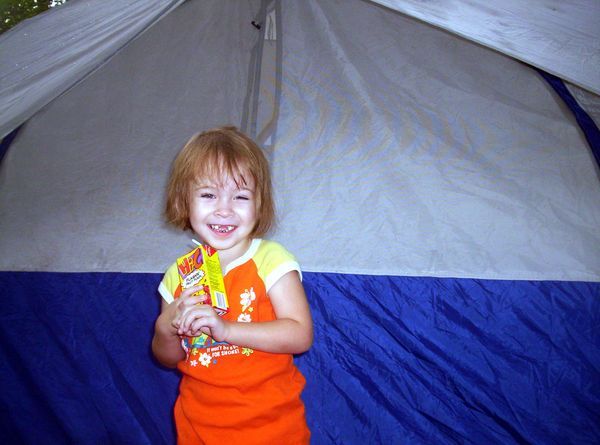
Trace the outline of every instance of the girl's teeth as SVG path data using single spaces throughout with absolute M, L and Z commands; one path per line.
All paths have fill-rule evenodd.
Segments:
M 230 225 L 215 225 L 217 224 L 209 226 L 214 230 L 222 233 L 226 233 L 229 232 L 234 229 L 234 226 Z

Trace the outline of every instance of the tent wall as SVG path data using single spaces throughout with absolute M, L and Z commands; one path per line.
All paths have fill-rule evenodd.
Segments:
M 161 17 L 167 14 L 184 0 L 147 0 L 142 2 L 129 0 L 107 0 L 99 2 L 71 1 L 68 7 L 61 7 L 34 17 L 21 23 L 13 30 L 0 36 L 0 71 L 2 75 L 0 85 L 0 138 L 16 128 L 53 99 L 69 88 L 112 56 L 115 52 Z
M 0 238 L 0 250 L 20 252 L 19 256 L 0 256 L 0 270 L 160 272 L 189 244 L 189 235 L 177 233 L 165 225 L 162 212 L 163 196 L 171 158 L 195 131 L 226 123 L 240 125 L 258 100 L 257 136 L 276 113 L 276 125 L 267 136 L 280 218 L 277 231 L 271 234 L 296 253 L 306 270 L 347 273 L 503 279 L 600 280 L 600 195 L 597 170 L 591 152 L 573 116 L 548 84 L 533 70 L 505 56 L 365 1 L 329 2 L 281 2 L 282 20 L 278 27 L 279 40 L 268 40 L 250 23 L 261 10 L 261 2 L 215 5 L 205 14 L 201 2 L 187 2 L 117 54 L 103 67 L 36 115 L 14 141 L 0 173 L 0 207 L 10 210 L 0 222 L 1 231 L 13 235 Z M 254 60 L 261 45 L 267 57 L 269 45 L 281 45 L 281 55 L 261 81 L 264 91 L 256 97 Z M 246 24 L 231 31 L 226 25 L 232 21 Z M 321 230 L 305 230 L 317 221 Z M 362 240 L 360 250 L 350 240 Z M 65 245 L 64 238 L 79 241 Z
M 595 414 L 599 409 L 597 321 L 600 290 L 599 283 L 538 282 L 396 277 L 306 273 L 304 281 L 315 322 L 315 344 L 309 352 L 295 359 L 308 381 L 303 395 L 313 444 L 407 443 L 584 444 L 597 443 L 600 433 Z M 0 342 L 2 386 L 0 432 L 6 444 L 102 443 L 175 444 L 171 411 L 178 385 L 177 373 L 160 368 L 151 358 L 150 341 L 160 302 L 152 298 L 161 274 L 69 273 L 4 273 L 0 273 L 0 286 L 13 300 L 0 308 Z
M 159 272 L 176 256 L 189 237 L 166 227 L 162 213 L 165 187 L 170 163 L 175 154 L 191 135 L 203 128 L 226 123 L 239 123 L 242 119 L 249 75 L 248 68 L 258 34 L 245 18 L 252 18 L 260 9 L 260 2 L 214 2 L 202 7 L 201 2 L 187 2 L 113 57 L 110 64 L 105 65 L 36 114 L 19 133 L 5 157 L 0 176 L 2 187 L 0 207 L 7 210 L 0 223 L 0 231 L 13 234 L 0 240 L 0 249 L 7 252 L 18 250 L 21 255 L 6 257 L 5 270 L 97 271 L 124 271 Z M 231 21 L 247 23 L 230 30 Z M 149 267 L 144 258 L 157 263 Z M 65 237 L 77 241 L 64 244 Z
M 598 25 L 600 18 L 600 2 L 583 0 L 566 2 L 555 0 L 505 0 L 493 4 L 483 1 L 455 0 L 422 3 L 414 0 L 373 0 L 378 3 L 491 48 L 546 71 L 600 95 L 600 29 Z
M 283 85 L 274 158 L 275 181 L 285 193 L 281 200 L 281 230 L 276 234 L 297 253 L 308 270 L 350 273 L 512 279 L 552 279 L 599 280 L 600 246 L 597 229 L 600 223 L 600 195 L 597 171 L 592 155 L 573 117 L 553 91 L 535 71 L 511 59 L 400 15 L 360 2 L 284 2 Z M 319 230 L 307 231 L 315 219 L 322 222 Z M 295 169 L 295 165 L 311 165 L 311 169 Z M 310 212 L 305 211 L 304 203 L 310 202 Z
M 261 142 L 272 164 L 279 223 L 270 237 L 283 243 L 299 258 L 315 325 L 315 346 L 295 360 L 307 379 L 304 399 L 314 444 L 359 443 L 595 443 L 600 441 L 597 319 L 600 315 L 600 180 L 590 147 L 571 112 L 535 70 L 506 56 L 372 2 L 357 0 L 256 1 L 188 0 L 153 25 L 29 119 L 20 129 L 0 166 L 0 284 L 4 303 L 0 310 L 0 399 L 3 410 L 0 432 L 6 443 L 100 443 L 169 444 L 175 442 L 171 410 L 177 391 L 178 375 L 157 365 L 150 354 L 151 335 L 161 300 L 155 290 L 165 268 L 190 247 L 190 235 L 165 226 L 162 213 L 165 185 L 172 157 L 194 132 L 226 123 L 241 126 Z

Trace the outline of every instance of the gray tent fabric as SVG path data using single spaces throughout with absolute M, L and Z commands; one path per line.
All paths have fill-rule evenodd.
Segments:
M 266 2 L 186 2 L 113 56 L 112 60 L 35 115 L 13 143 L 0 172 L 2 217 L 0 250 L 21 254 L 0 258 L 1 270 L 102 271 L 161 272 L 189 243 L 189 234 L 178 233 L 165 225 L 161 210 L 170 160 L 189 136 L 198 130 L 225 123 L 240 125 L 249 119 L 255 122 L 253 133 L 269 146 L 279 213 L 278 229 L 271 235 L 295 251 L 307 271 L 507 279 L 600 280 L 600 192 L 593 157 L 571 114 L 536 72 L 510 58 L 369 2 L 353 1 L 275 2 L 282 21 L 258 31 L 246 18 L 267 14 Z M 382 239 L 392 240 L 375 250 L 367 248 Z M 249 109 L 256 108 L 255 118 L 250 119 Z
M 23 122 L 39 109 L 103 62 L 122 46 L 185 0 L 116 0 L 94 1 L 72 0 L 66 4 L 26 21 L 10 32 L 0 36 L 0 133 L 3 137 Z M 525 3 L 517 0 L 508 0 L 492 5 L 484 1 L 449 0 L 423 3 L 412 0 L 380 0 L 374 2 L 489 47 L 538 67 L 593 93 L 592 102 L 599 103 L 597 95 L 600 91 L 600 29 L 597 25 L 600 20 L 600 4 L 593 0 L 566 3 L 552 0 L 532 0 Z
M 592 0 L 586 1 L 534 0 L 504 0 L 497 2 L 491 2 L 480 0 L 461 0 L 426 2 L 414 0 L 374 0 L 378 3 L 491 48 L 555 75 L 596 94 L 600 93 L 600 2 Z
M 301 259 L 309 270 L 361 273 L 525 279 L 598 279 L 600 268 L 598 229 L 600 221 L 598 178 L 591 153 L 568 112 L 534 70 L 487 49 L 364 2 L 288 2 L 286 27 L 288 48 L 284 51 L 284 82 L 275 165 L 286 163 L 275 171 L 277 182 L 285 192 L 281 239 L 301 252 L 312 252 Z M 308 197 L 312 211 L 307 214 L 300 203 Z M 316 218 L 320 230 L 305 231 Z M 303 163 L 315 167 L 299 170 L 291 166 Z M 376 253 L 368 247 L 378 245 Z
M 0 35 L 0 138 L 4 136 L 17 127 L 45 105 L 104 62 L 124 45 L 182 2 L 184 0 L 107 0 L 103 1 L 73 1 L 23 22 L 9 32 Z
M 195 132 L 204 127 L 241 122 L 251 53 L 258 35 L 252 26 L 230 26 L 246 17 L 253 17 L 260 8 L 260 2 L 215 2 L 185 2 L 156 25 L 156 32 L 144 34 L 113 56 L 110 64 L 105 65 L 32 117 L 12 145 L 3 162 L 1 180 L 2 233 L 0 251 L 21 251 L 5 263 L 6 269 L 23 268 L 27 270 L 112 270 L 157 271 L 167 265 L 167 257 L 176 258 L 186 236 L 166 227 L 162 216 L 163 196 L 170 162 L 183 143 Z M 155 259 L 152 268 L 138 262 L 143 257 Z M 30 258 L 18 265 L 12 260 Z M 72 242 L 64 244 L 65 234 Z
M 575 85 L 565 82 L 565 84 L 570 92 L 576 99 L 578 103 L 585 111 L 595 123 L 597 127 L 600 126 L 600 97 L 594 94 L 587 90 L 581 88 Z

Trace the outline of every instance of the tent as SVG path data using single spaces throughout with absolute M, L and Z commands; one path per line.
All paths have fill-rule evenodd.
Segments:
M 72 0 L 25 22 L 0 37 L 0 127 L 3 139 L 0 172 L 0 330 L 2 415 L 0 433 L 4 443 L 86 443 L 174 444 L 172 413 L 179 375 L 158 365 L 150 354 L 150 341 L 160 302 L 156 289 L 166 267 L 191 247 L 191 234 L 172 230 L 163 220 L 164 189 L 171 159 L 192 133 L 226 123 L 238 126 L 262 144 L 272 164 L 279 222 L 269 237 L 283 243 L 299 259 L 315 324 L 315 346 L 295 359 L 308 381 L 303 395 L 314 444 L 391 443 L 599 443 L 600 197 L 597 114 L 600 89 L 600 5 L 592 0 L 575 2 L 503 0 L 492 5 L 482 1 L 241 0 Z

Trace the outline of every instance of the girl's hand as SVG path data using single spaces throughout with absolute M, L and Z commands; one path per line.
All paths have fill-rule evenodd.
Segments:
M 223 341 L 226 337 L 228 329 L 228 323 L 221 318 L 210 305 L 204 304 L 198 304 L 204 302 L 208 299 L 206 295 L 198 296 L 190 296 L 195 292 L 201 288 L 191 288 L 185 290 L 177 300 L 181 300 L 178 304 L 177 315 L 173 320 L 172 325 L 177 328 L 178 335 L 184 335 L 190 337 L 195 337 L 203 333 L 210 335 L 215 341 Z
M 171 325 L 179 331 L 181 323 L 182 316 L 189 308 L 204 302 L 208 299 L 206 295 L 195 296 L 191 295 L 203 288 L 195 286 L 183 290 L 181 294 L 170 306 L 172 306 L 171 315 Z M 181 335 L 180 331 L 177 333 Z
M 197 336 L 203 333 L 209 335 L 216 341 L 225 341 L 227 335 L 229 324 L 219 316 L 213 308 L 209 305 L 198 305 L 187 308 L 182 315 L 178 334 L 193 337 Z
M 176 367 L 178 362 L 186 358 L 186 354 L 181 345 L 180 337 L 178 333 L 181 317 L 188 307 L 193 306 L 206 300 L 206 296 L 192 297 L 191 295 L 201 289 L 197 287 L 184 290 L 181 296 L 170 303 L 162 299 L 161 306 L 161 312 L 155 323 L 155 329 L 152 344 L 152 350 L 154 355 L 159 362 L 165 366 L 172 368 Z

